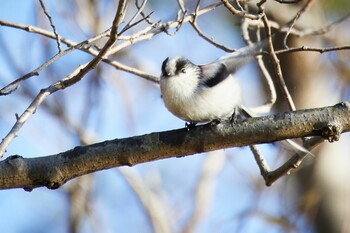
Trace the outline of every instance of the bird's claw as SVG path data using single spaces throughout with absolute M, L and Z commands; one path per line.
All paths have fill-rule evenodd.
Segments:
M 215 126 L 221 123 L 223 121 L 220 119 L 215 119 L 210 122 L 211 126 Z
M 185 127 L 187 130 L 188 131 L 192 130 L 196 125 L 196 123 L 192 122 L 187 123 L 189 122 L 185 122 Z
M 241 121 L 241 114 L 240 116 L 239 111 L 236 107 L 233 112 L 231 118 L 230 116 L 230 121 L 232 124 L 236 124 L 240 119 Z

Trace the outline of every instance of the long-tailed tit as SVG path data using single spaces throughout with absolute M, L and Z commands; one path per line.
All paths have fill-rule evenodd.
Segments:
M 252 59 L 262 48 L 267 43 L 260 43 L 251 47 L 245 47 L 220 58 L 214 62 L 204 65 L 196 65 L 184 57 L 166 58 L 162 65 L 162 72 L 160 80 L 160 86 L 163 99 L 168 110 L 176 116 L 191 123 L 207 122 L 231 117 L 237 107 L 241 105 L 242 100 L 241 93 L 241 88 L 238 80 L 232 74 Z
M 242 106 L 241 88 L 239 82 L 232 74 L 250 61 L 258 54 L 261 49 L 265 47 L 267 42 L 263 41 L 251 47 L 245 47 L 218 59 L 211 63 L 204 65 L 196 65 L 184 57 L 180 57 L 168 58 L 164 60 L 161 70 L 160 87 L 164 102 L 168 110 L 176 116 L 192 124 L 230 118 L 238 108 L 250 116 L 253 116 L 246 108 Z M 311 154 L 311 152 L 291 140 L 286 140 L 286 148 L 292 146 L 295 150 L 307 154 Z

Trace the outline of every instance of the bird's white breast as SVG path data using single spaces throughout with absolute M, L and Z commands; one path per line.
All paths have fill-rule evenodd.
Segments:
M 198 80 L 194 79 L 180 79 L 183 77 L 172 77 L 161 80 L 160 85 L 164 102 L 169 111 L 181 119 L 191 122 L 207 122 L 216 119 L 220 119 L 230 117 L 234 111 L 235 107 L 241 104 L 241 90 L 237 79 L 231 76 L 230 76 L 220 83 L 210 88 L 202 86 L 198 86 Z

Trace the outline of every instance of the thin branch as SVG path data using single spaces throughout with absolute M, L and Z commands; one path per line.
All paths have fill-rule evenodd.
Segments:
M 235 124 L 223 122 L 216 125 L 208 124 L 195 127 L 191 130 L 183 129 L 152 133 L 146 135 L 101 142 L 87 146 L 78 146 L 68 151 L 53 155 L 33 158 L 24 158 L 18 155 L 12 156 L 0 162 L 0 189 L 21 188 L 28 190 L 44 186 L 54 190 L 69 180 L 82 175 L 109 168 L 128 165 L 129 166 L 161 159 L 183 156 L 226 148 L 239 147 L 288 139 L 313 136 L 320 136 L 331 141 L 338 140 L 341 134 L 350 131 L 350 102 L 344 102 L 334 106 L 321 108 L 282 113 L 270 116 L 251 118 L 239 121 Z
M 147 23 L 151 25 L 154 24 L 150 19 L 148 16 L 147 18 L 143 12 L 142 10 L 140 13 L 143 18 L 144 18 Z M 140 5 L 139 7 L 138 0 L 135 0 L 135 4 L 137 9 L 139 10 L 141 7 Z
M 107 53 L 107 56 L 109 56 L 116 53 L 125 48 L 140 41 L 149 40 L 160 33 L 168 31 L 169 29 L 173 29 L 179 27 L 179 25 L 190 21 L 193 20 L 193 14 L 189 14 L 191 15 L 185 15 L 180 23 L 178 20 L 174 21 L 170 21 L 164 24 L 160 22 L 156 23 L 152 29 L 145 33 L 140 35 L 137 37 L 115 46 Z M 198 11 L 197 16 L 199 16 L 207 13 L 212 11 L 218 7 L 222 5 L 222 4 L 223 3 L 219 2 L 218 3 L 214 3 L 205 7 Z
M 145 6 L 146 6 L 147 0 L 143 0 L 142 4 L 141 5 L 138 9 L 138 10 L 135 14 L 125 26 L 119 33 L 119 35 L 123 34 L 124 32 L 141 22 L 147 19 L 153 12 L 152 12 L 148 15 L 147 16 L 143 16 L 143 18 L 135 23 L 134 22 L 134 21 L 142 12 Z M 137 2 L 137 1 L 138 0 L 134 1 Z M 135 3 L 136 5 L 138 4 L 136 3 Z
M 309 154 L 307 153 L 297 153 L 291 157 L 288 161 L 278 168 L 272 171 L 269 171 L 263 174 L 262 175 L 265 181 L 266 186 L 270 186 L 276 181 L 280 178 L 285 175 L 289 175 L 291 171 L 299 167 L 302 162 Z M 320 137 L 313 137 L 310 139 L 305 141 L 304 146 L 309 149 L 307 150 L 311 150 L 313 149 L 319 145 L 324 142 L 324 138 Z
M 169 29 L 179 27 L 179 21 L 170 21 L 165 24 L 158 22 L 140 31 L 129 37 L 124 37 L 120 36 L 121 40 L 128 40 L 116 46 L 108 51 L 103 61 L 113 66 L 118 69 L 134 74 L 153 82 L 158 83 L 160 78 L 146 73 L 119 63 L 117 62 L 108 60 L 107 57 L 129 46 L 138 42 L 151 39 L 155 36 Z M 30 32 L 46 36 L 55 39 L 54 33 L 48 31 L 37 27 L 14 23 L 5 21 L 0 19 L 0 26 L 6 26 L 21 29 Z M 212 11 L 223 4 L 219 2 L 207 6 L 198 11 L 196 15 L 197 17 Z M 81 48 L 81 50 L 86 52 L 95 56 L 100 52 L 95 49 L 91 47 L 89 48 Z M 65 43 L 69 46 L 73 46 L 77 44 L 76 43 L 62 37 L 59 37 L 61 42 Z M 193 19 L 193 15 L 187 15 L 183 17 L 183 23 L 191 21 Z
M 41 71 L 46 68 L 52 64 L 57 60 L 67 54 L 77 49 L 81 49 L 86 45 L 98 40 L 104 37 L 110 33 L 110 29 L 96 36 L 89 39 L 83 41 L 70 47 L 67 49 L 62 51 L 55 55 L 49 60 L 38 67 L 32 71 L 15 80 L 1 89 L 0 92 L 0 96 L 2 95 L 6 95 L 10 94 L 15 91 L 18 87 L 20 83 L 34 76 L 38 76 L 40 71 Z
M 62 51 L 60 39 L 58 34 L 56 30 L 55 23 L 54 25 L 53 20 L 52 18 L 46 9 L 44 4 L 42 0 L 39 0 L 42 10 L 43 8 L 44 13 L 47 17 L 53 30 L 53 32 L 55 35 L 58 49 L 59 53 Z
M 288 48 L 287 43 L 287 39 L 291 31 L 295 24 L 301 16 L 303 14 L 309 10 L 310 9 L 313 2 L 313 0 L 308 0 L 304 6 L 300 9 L 291 21 L 286 24 L 286 27 L 288 27 L 288 29 L 284 36 L 283 41 L 283 45 L 284 43 L 285 48 Z
M 144 21 L 148 21 L 146 20 L 154 13 L 152 12 L 150 13 L 143 18 L 139 20 L 124 27 L 119 33 L 119 35 L 121 35 L 126 31 L 131 28 Z
M 294 28 L 287 27 L 283 25 L 281 25 L 277 22 L 270 19 L 269 18 L 269 23 L 270 27 L 278 30 L 281 32 L 288 32 L 288 30 L 290 30 L 290 34 L 295 36 L 302 37 L 312 35 L 322 35 L 330 31 L 331 31 L 332 28 L 348 19 L 350 17 L 350 13 L 346 15 L 335 21 L 324 27 L 317 29 L 305 29 L 303 30 Z M 245 19 L 248 21 L 249 27 L 260 27 L 264 25 L 261 21 Z
M 111 28 L 109 40 L 106 43 L 100 52 L 94 59 L 85 65 L 80 66 L 73 72 L 65 78 L 53 84 L 46 88 L 41 90 L 40 92 L 30 105 L 17 120 L 16 122 L 10 131 L 0 143 L 0 158 L 2 158 L 7 148 L 12 141 L 17 135 L 19 131 L 29 117 L 34 114 L 36 110 L 47 97 L 56 91 L 64 89 L 78 82 L 84 78 L 86 74 L 97 66 L 101 61 L 104 57 L 107 52 L 113 45 L 117 39 L 116 34 L 119 25 L 122 21 L 125 15 L 125 11 L 127 0 L 121 0 L 118 5 L 118 8 Z
M 54 33 L 49 31 L 35 26 L 16 23 L 10 22 L 3 20 L 0 19 L 0 26 L 5 26 L 23 30 L 28 32 L 37 34 L 45 36 L 49 38 L 56 39 L 56 35 Z M 59 36 L 58 36 L 60 41 L 68 45 L 77 44 L 63 37 Z
M 155 233 L 171 233 L 170 224 L 168 216 L 168 212 L 164 202 L 161 201 L 155 193 L 153 193 L 151 189 L 147 186 L 142 178 L 130 169 L 126 168 L 120 168 L 118 170 L 126 180 L 128 184 L 132 189 L 134 191 L 145 210 L 151 223 Z
M 138 10 L 126 25 L 121 31 L 122 33 L 125 29 L 126 28 L 130 27 L 130 25 L 134 23 L 134 21 L 141 13 L 146 5 L 147 1 L 148 0 L 143 0 L 143 3 L 142 1 L 140 8 L 139 6 Z M 137 5 L 136 2 L 135 4 Z M 147 17 L 142 17 L 145 18 Z M 120 34 L 122 34 L 121 32 Z
M 264 78 L 265 83 L 267 87 L 267 99 L 265 103 L 263 105 L 251 108 L 249 109 L 252 111 L 256 114 L 261 114 L 270 112 L 277 99 L 277 95 L 274 83 L 273 82 L 272 78 L 265 65 L 263 61 L 262 56 L 256 56 L 256 58 L 260 71 Z M 243 18 L 243 21 L 241 25 L 242 35 L 243 33 L 243 38 L 246 42 L 248 46 L 253 44 L 250 39 L 248 28 L 249 26 L 246 18 Z M 260 40 L 260 30 L 257 30 L 256 33 L 258 40 Z
M 207 215 L 209 214 L 213 200 L 213 198 L 216 188 L 218 177 L 223 168 L 225 164 L 226 157 L 223 151 L 214 152 L 208 153 L 207 157 L 204 162 L 201 172 L 199 180 L 198 179 L 194 200 L 195 200 L 193 212 L 189 218 L 186 225 L 182 231 L 182 233 L 189 233 L 196 232 L 196 229 Z
M 279 60 L 274 50 L 273 43 L 272 45 L 272 40 L 271 29 L 266 15 L 264 11 L 263 5 L 264 1 L 262 1 L 257 4 L 262 15 L 262 20 L 264 24 L 265 28 L 266 36 L 268 40 L 268 47 L 269 53 L 272 59 L 274 66 L 273 65 L 276 74 L 278 83 L 282 92 L 284 97 L 287 101 L 288 106 L 290 110 L 294 110 L 296 109 L 293 101 L 285 82 L 283 76 Z
M 221 0 L 221 1 L 225 6 L 232 14 L 237 15 L 241 17 L 250 18 L 248 19 L 256 20 L 260 19 L 260 16 L 258 15 L 251 14 L 247 12 L 241 11 L 234 8 L 229 1 L 230 0 Z
M 241 0 L 235 0 L 235 2 L 238 7 L 240 11 L 244 11 L 245 10 L 242 6 L 239 1 Z M 244 17 L 242 17 L 246 19 L 248 18 Z
M 159 82 L 159 78 L 155 76 L 146 73 L 135 68 L 130 67 L 121 64 L 115 61 L 110 60 L 105 58 L 103 62 L 107 63 L 113 66 L 117 69 L 131 73 L 139 76 L 153 82 L 157 83 Z M 6 26 L 11 27 L 23 30 L 41 35 L 54 39 L 55 39 L 55 35 L 51 32 L 34 26 L 30 26 L 22 24 L 14 23 L 0 20 L 0 26 Z M 129 37 L 119 37 L 122 39 L 131 41 L 156 27 L 158 25 L 152 25 Z M 100 52 L 92 47 L 88 47 L 82 46 L 84 47 L 79 48 L 80 50 L 95 56 Z M 77 43 L 60 36 L 60 40 L 68 46 L 72 47 L 77 46 Z M 1 89 L 1 93 L 3 94 L 7 92 L 17 84 L 9 84 L 8 87 Z M 95 41 L 93 38 L 86 40 L 90 42 Z M 105 32 L 99 35 L 104 35 Z
M 346 20 L 350 17 L 350 13 L 348 13 L 348 14 L 335 21 L 324 27 L 319 29 L 313 30 L 305 30 L 300 32 L 300 36 L 311 35 L 320 35 L 324 34 L 328 32 L 335 26 L 341 23 Z
M 208 42 L 216 47 L 221 49 L 227 52 L 234 52 L 235 50 L 217 42 L 212 38 L 210 38 L 203 33 L 199 28 L 197 24 L 197 16 L 199 8 L 200 2 L 200 0 L 198 0 L 196 6 L 195 11 L 193 15 L 193 20 L 191 21 L 190 22 L 191 25 L 198 34 L 201 37 Z
M 350 50 L 350 45 L 346 45 L 348 46 L 338 46 L 326 48 L 318 48 L 305 46 L 293 48 L 289 48 L 281 50 L 279 50 L 275 52 L 277 55 L 286 53 L 303 52 L 307 51 L 312 52 L 317 52 L 322 53 L 336 51 L 346 50 Z
M 187 10 L 184 10 L 182 14 L 182 12 L 180 9 L 177 14 L 177 18 L 176 18 L 175 22 L 179 22 L 178 23 L 176 26 L 174 31 L 172 32 L 169 31 L 170 28 L 166 27 L 163 28 L 164 32 L 168 35 L 170 36 L 174 36 L 181 28 L 184 22 L 185 22 L 184 20 L 187 14 Z
M 251 150 L 254 156 L 255 160 L 256 161 L 260 171 L 261 176 L 264 178 L 268 175 L 271 169 L 270 168 L 267 162 L 257 146 L 258 145 L 252 145 L 248 147 L 251 149 Z
M 138 69 L 131 67 L 127 66 L 116 61 L 107 59 L 103 59 L 102 61 L 113 66 L 115 68 L 119 70 L 123 71 L 136 75 L 154 83 L 159 83 L 159 77 L 152 75 Z
M 16 122 L 10 131 L 3 139 L 0 144 L 0 158 L 2 158 L 7 148 L 12 141 L 18 134 L 21 128 L 28 119 L 29 117 L 35 113 L 37 109 L 48 96 L 58 90 L 63 89 L 60 85 L 60 81 L 46 88 L 41 90 L 39 94 L 37 95 L 29 106 L 20 116 L 16 116 Z M 86 67 L 86 65 L 82 65 L 84 66 L 80 66 L 74 71 L 64 79 L 61 81 L 68 80 L 79 74 L 80 70 L 84 67 Z
M 295 4 L 303 0 L 273 0 L 282 4 Z

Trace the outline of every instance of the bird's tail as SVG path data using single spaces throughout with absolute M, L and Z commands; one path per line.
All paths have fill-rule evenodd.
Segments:
M 267 48 L 268 44 L 268 40 L 263 40 L 251 46 L 244 47 L 239 49 L 234 52 L 228 54 L 219 58 L 218 60 L 224 63 L 228 69 L 229 73 L 233 73 L 254 59 L 257 55 L 261 55 Z

